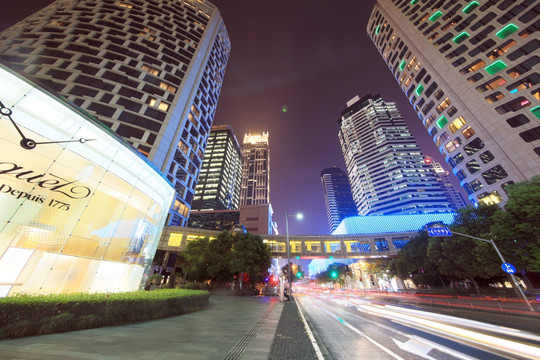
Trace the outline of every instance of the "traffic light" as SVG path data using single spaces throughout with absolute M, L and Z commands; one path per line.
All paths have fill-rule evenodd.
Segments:
M 300 271 L 299 270 L 296 274 L 297 279 L 298 278 L 301 278 L 303 275 L 304 274 Z
M 336 279 L 338 276 L 337 270 L 336 272 L 335 270 L 330 273 L 331 278 Z

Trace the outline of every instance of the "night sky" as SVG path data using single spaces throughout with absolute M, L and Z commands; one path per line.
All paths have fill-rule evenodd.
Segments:
M 367 34 L 366 25 L 375 0 L 212 0 L 218 6 L 228 31 L 232 47 L 214 124 L 231 124 L 241 144 L 245 132 L 270 131 L 271 167 L 271 201 L 280 234 L 285 234 L 285 213 L 303 212 L 304 220 L 289 219 L 289 234 L 329 234 L 320 176 L 321 170 L 335 165 L 346 171 L 338 139 L 338 120 L 348 101 L 356 95 L 381 94 L 384 100 L 396 102 L 425 154 L 431 156 L 448 168 L 425 129 Z M 52 2 L 51 0 L 3 0 L 0 31 Z

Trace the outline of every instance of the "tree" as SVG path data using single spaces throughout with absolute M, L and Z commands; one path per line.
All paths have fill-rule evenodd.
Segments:
M 391 260 L 389 266 L 390 271 L 402 279 L 411 279 L 417 286 L 424 285 L 437 286 L 444 285 L 441 275 L 438 270 L 436 265 L 430 261 L 427 255 L 429 237 L 426 231 L 421 231 L 416 236 L 412 237 L 409 241 L 398 254 L 397 257 Z
M 510 186 L 508 190 L 508 201 L 504 209 L 500 209 L 494 214 L 491 229 L 492 234 L 504 255 L 506 260 L 515 265 L 518 270 L 534 272 L 540 272 L 540 176 L 535 176 L 530 180 Z
M 207 259 L 207 251 L 209 243 L 209 238 L 203 238 L 188 242 L 186 249 L 181 253 L 184 257 L 185 261 L 185 267 L 184 271 L 187 277 L 193 280 L 200 281 L 206 281 L 209 277 L 207 271 L 208 266 Z
M 328 283 L 328 282 L 344 284 L 346 276 L 350 276 L 350 271 L 348 266 L 344 264 L 340 263 L 334 263 L 329 265 L 327 269 L 316 276 L 316 281 L 319 283 Z
M 230 255 L 230 270 L 232 274 L 237 274 L 244 273 L 249 275 L 250 283 L 253 284 L 261 273 L 265 273 L 271 264 L 271 250 L 259 235 L 248 234 L 235 234 L 233 237 L 233 248 Z
M 436 265 L 439 272 L 447 276 L 471 281 L 478 293 L 480 292 L 477 279 L 489 279 L 501 275 L 500 261 L 492 245 L 488 243 L 454 234 L 451 238 L 434 237 L 429 240 L 427 254 L 430 261 Z M 489 229 L 493 222 L 493 215 L 499 208 L 495 205 L 490 206 L 482 205 L 477 208 L 471 206 L 458 210 L 454 223 L 449 227 L 453 231 L 486 239 L 490 237 Z

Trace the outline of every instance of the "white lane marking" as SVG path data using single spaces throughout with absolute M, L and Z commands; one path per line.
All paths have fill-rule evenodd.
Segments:
M 393 352 L 392 351 L 376 341 L 372 339 L 365 334 L 361 331 L 347 322 L 340 318 L 336 315 L 324 307 L 319 305 L 319 309 L 331 316 L 350 329 L 354 332 L 360 335 L 390 355 L 394 358 L 400 360 L 405 360 Z
M 320 349 L 307 323 L 304 315 L 300 305 L 299 301 L 295 301 L 304 324 L 304 326 L 312 343 L 312 347 L 313 346 L 319 360 L 324 360 L 324 358 Z
M 404 337 L 411 339 L 415 339 L 419 341 L 423 342 L 436 349 L 447 354 L 460 359 L 467 360 L 475 360 L 476 358 L 472 357 L 429 340 L 416 335 L 412 335 L 401 331 L 386 325 L 375 322 L 366 318 L 362 318 L 362 321 L 367 322 L 373 325 L 380 327 L 384 329 L 398 334 Z M 355 305 L 355 307 L 359 312 L 363 312 L 372 315 L 377 316 L 377 314 L 372 313 L 361 307 L 362 306 Z M 412 324 L 399 321 L 391 320 L 392 321 L 408 327 L 411 327 Z M 359 302 L 370 304 L 369 302 L 362 300 Z M 483 350 L 492 353 L 491 351 L 485 349 Z M 337 299 L 330 299 L 330 301 L 334 301 Z M 426 329 L 422 327 L 422 330 L 426 330 Z
M 432 360 L 436 360 L 433 358 L 427 354 L 433 349 L 433 347 L 423 342 L 416 339 L 410 339 L 404 342 L 401 342 L 391 337 L 395 344 L 401 349 L 408 352 L 421 357 Z

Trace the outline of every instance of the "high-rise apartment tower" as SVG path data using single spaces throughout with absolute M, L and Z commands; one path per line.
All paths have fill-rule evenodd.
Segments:
M 243 158 L 242 180 L 240 198 L 240 205 L 249 205 L 270 204 L 270 159 L 269 136 L 269 132 L 264 132 L 259 134 L 245 134 L 241 147 Z
M 540 94 L 539 55 L 540 3 L 536 0 L 513 1 L 507 0 L 474 1 L 466 0 L 444 1 L 426 0 L 377 0 L 366 30 L 439 149 L 473 202 L 494 203 L 507 201 L 505 189 L 507 185 L 526 180 L 540 173 Z
M 424 157 L 395 103 L 386 102 L 378 95 L 374 96 L 368 95 L 361 99 L 357 96 L 349 101 L 339 120 L 339 138 L 344 156 L 353 196 L 359 215 L 408 214 L 452 211 L 444 193 Z
M 352 216 L 358 216 L 358 214 L 355 203 L 352 196 L 350 183 L 346 173 L 344 173 L 339 167 L 333 167 L 322 170 L 321 174 L 321 179 L 330 233 L 332 233 L 339 225 L 343 219 Z
M 168 221 L 169 225 L 185 225 L 188 216 L 208 137 L 214 116 L 230 50 L 230 43 L 225 26 L 217 8 L 205 0 L 59 0 L 0 33 L 0 58 L 11 67 L 28 74 L 96 117 L 144 154 L 173 184 L 177 193 Z
M 467 206 L 465 199 L 453 184 L 450 178 L 449 172 L 442 167 L 440 163 L 436 162 L 429 156 L 425 158 L 425 162 L 431 165 L 431 170 L 435 173 L 436 179 L 439 184 L 443 190 L 448 202 L 454 211 L 455 210 Z
M 192 210 L 229 210 L 238 209 L 239 204 L 240 188 L 242 173 L 242 156 L 240 147 L 232 128 L 228 125 L 218 125 L 211 128 L 197 186 L 195 190 L 195 196 L 192 205 Z

